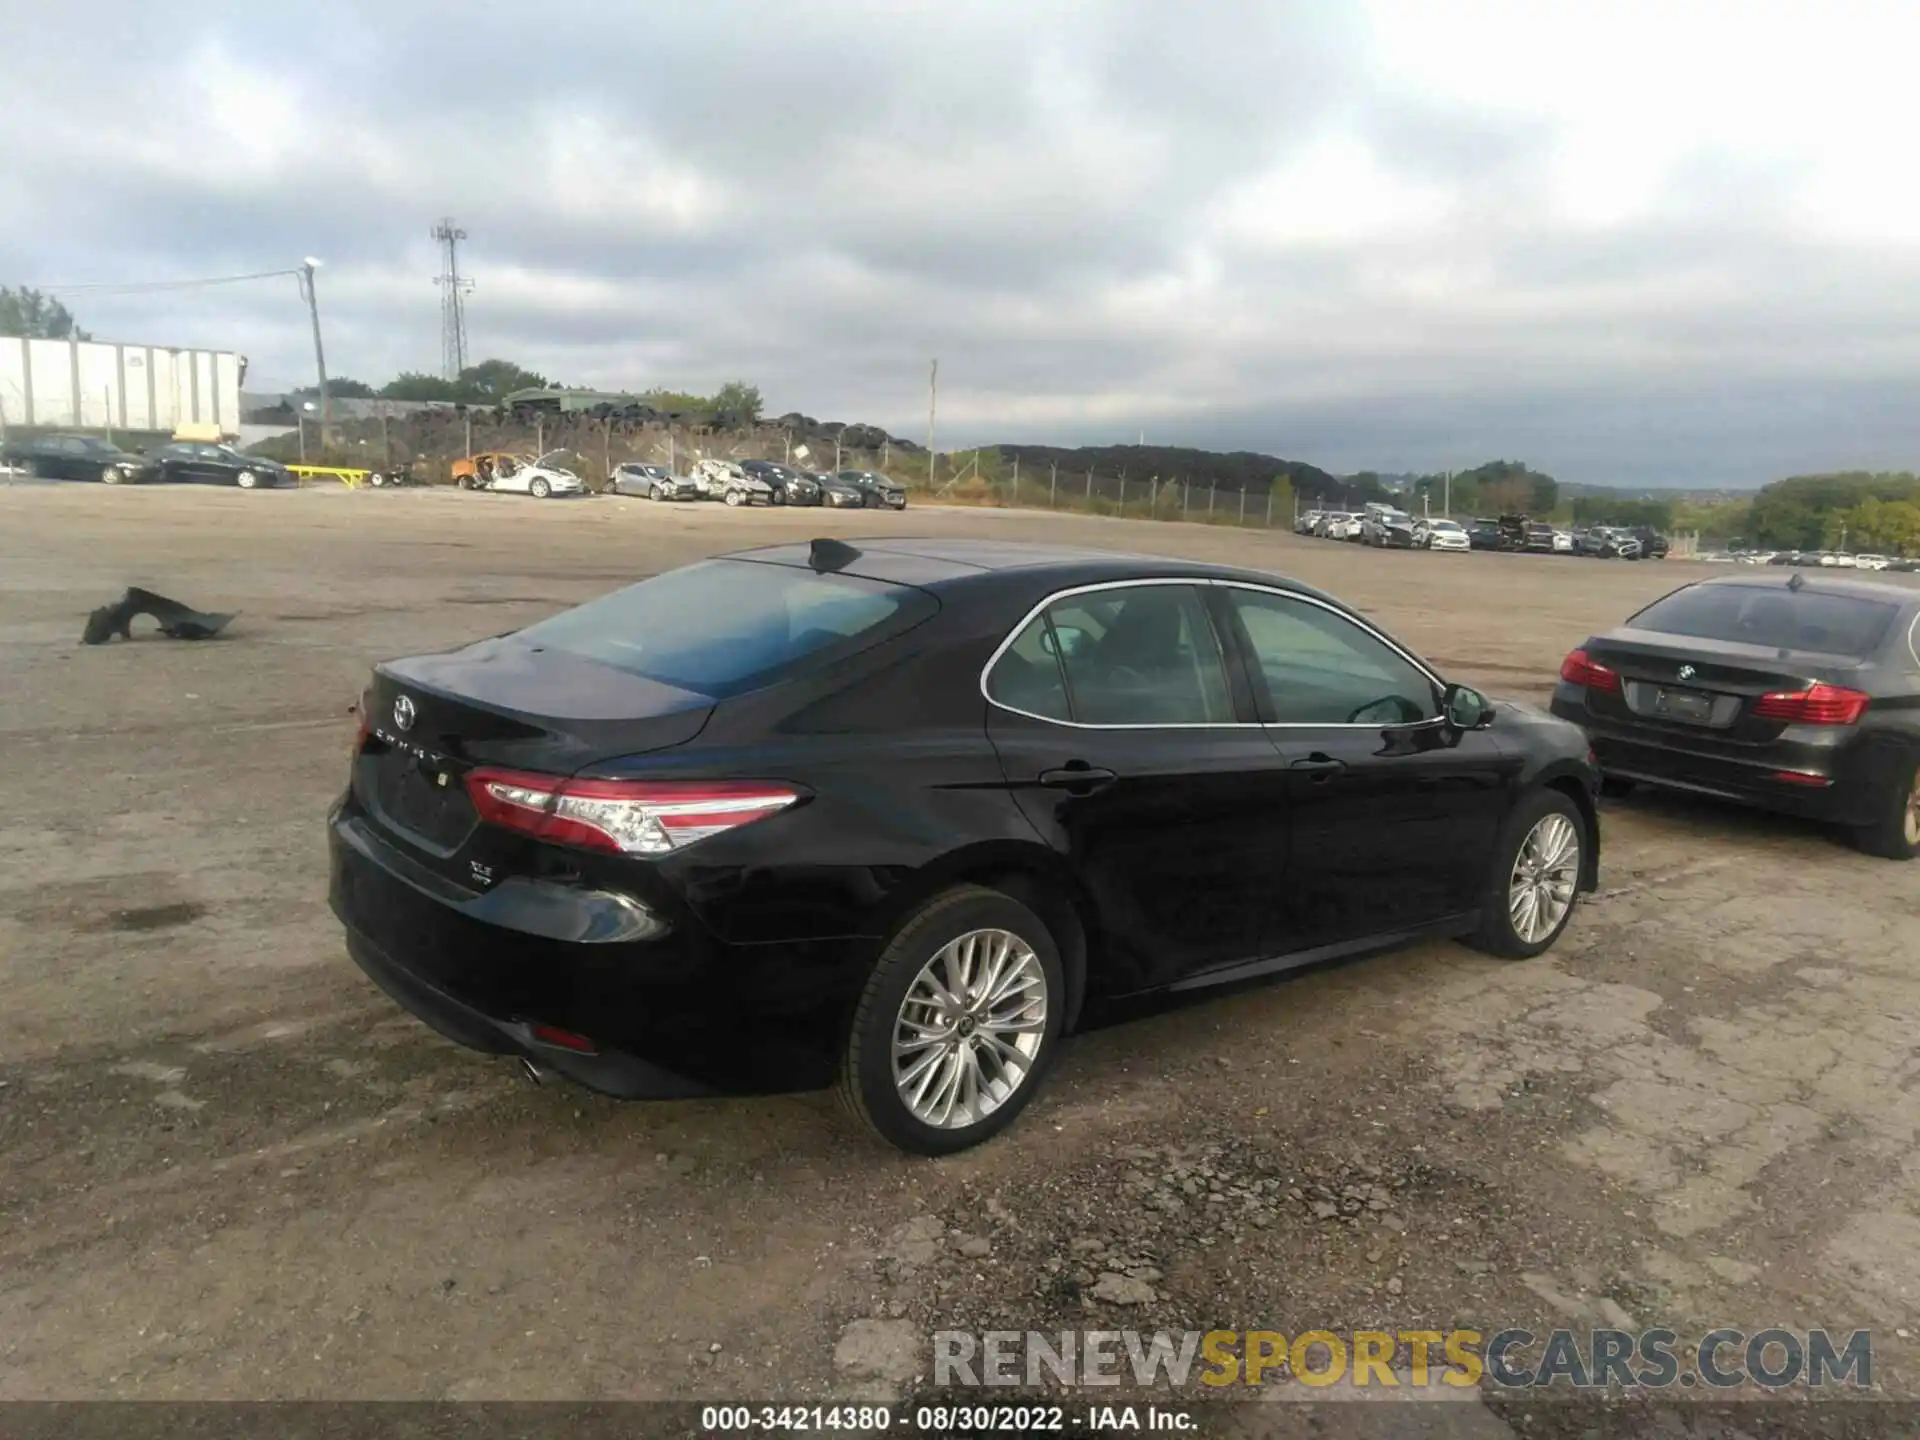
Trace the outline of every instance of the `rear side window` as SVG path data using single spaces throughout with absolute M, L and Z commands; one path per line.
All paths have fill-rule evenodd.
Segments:
M 1900 608 L 1892 603 L 1808 589 L 1796 592 L 1780 587 L 1732 585 L 1695 585 L 1673 593 L 1633 616 L 1628 625 L 1644 630 L 1788 650 L 1863 658 L 1878 650 Z
M 1225 724 L 1234 720 L 1220 647 L 1200 596 L 1187 584 L 1158 584 L 1114 587 L 1061 598 L 1021 631 L 989 676 L 988 693 L 999 703 L 1046 718 L 1087 724 L 1144 726 Z
M 1045 719 L 1065 722 L 1072 718 L 1056 643 L 1045 614 L 1036 617 L 1019 633 L 994 666 L 988 680 L 989 697 L 1003 706 Z
M 525 643 L 553 648 L 719 700 L 785 678 L 810 661 L 841 657 L 915 626 L 938 610 L 937 602 L 924 591 L 858 577 L 748 561 L 714 560 L 667 572 L 550 618 L 518 633 Z

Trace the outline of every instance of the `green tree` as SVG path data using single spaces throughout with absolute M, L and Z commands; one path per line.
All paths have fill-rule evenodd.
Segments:
M 469 398 L 458 383 L 441 377 L 417 372 L 404 372 L 381 387 L 378 393 L 380 398 L 405 401 L 430 402 L 451 402 Z
M 716 412 L 734 417 L 747 424 L 757 423 L 763 410 L 763 401 L 759 387 L 736 380 L 727 382 L 712 398 L 711 405 Z
M 338 398 L 371 399 L 377 396 L 375 388 L 364 382 L 344 376 L 328 378 L 328 392 L 331 397 Z M 318 384 L 299 388 L 289 393 L 296 398 L 318 398 Z
M 479 362 L 462 370 L 457 384 L 465 393 L 457 398 L 477 400 L 483 403 L 495 401 L 517 390 L 559 388 L 545 376 L 503 359 L 494 358 Z
M 1558 486 L 1554 478 L 1521 461 L 1492 460 L 1455 474 L 1452 481 L 1453 509 L 1457 513 L 1475 510 L 1483 514 L 1524 512 L 1534 514 L 1545 514 L 1555 509 L 1559 501 Z
M 89 333 L 78 328 L 70 311 L 57 299 L 28 287 L 18 288 L 0 287 L 0 336 L 40 339 L 74 339 L 86 341 L 92 338 Z
M 1832 545 L 1844 544 L 1855 551 L 1884 552 L 1897 554 L 1920 553 L 1920 503 L 1905 501 L 1884 501 L 1870 496 L 1855 507 L 1828 515 L 1823 540 Z
M 1885 502 L 1920 502 L 1920 479 L 1909 473 L 1844 472 L 1790 477 L 1763 487 L 1753 501 L 1751 522 L 1755 540 L 1775 546 L 1804 549 L 1818 548 L 1826 540 L 1829 524 L 1839 513 L 1856 508 L 1869 499 Z

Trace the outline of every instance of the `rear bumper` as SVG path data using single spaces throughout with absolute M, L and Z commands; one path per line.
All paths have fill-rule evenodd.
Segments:
M 1790 727 L 1777 742 L 1764 746 L 1731 744 L 1708 733 L 1698 734 L 1649 725 L 1622 724 L 1595 717 L 1587 707 L 1585 689 L 1562 682 L 1556 686 L 1551 712 L 1582 727 L 1606 777 L 1654 784 L 1836 824 L 1869 824 L 1893 776 L 1894 752 L 1860 742 L 1859 732 L 1825 727 Z
M 521 1056 L 597 1091 L 628 1100 L 817 1089 L 832 1081 L 851 993 L 839 978 L 859 974 L 851 964 L 836 972 L 799 945 L 722 945 L 690 924 L 662 925 L 629 897 L 546 882 L 504 882 L 489 892 L 470 892 L 425 872 L 346 805 L 329 816 L 330 906 L 345 928 L 349 956 L 397 1003 L 449 1039 L 484 1053 Z M 541 1042 L 533 1027 L 545 1025 L 590 1039 L 594 1054 Z

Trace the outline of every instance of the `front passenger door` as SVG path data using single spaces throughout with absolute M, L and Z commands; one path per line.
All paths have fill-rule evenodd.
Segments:
M 1265 947 L 1276 954 L 1340 945 L 1412 931 L 1468 913 L 1479 906 L 1516 761 L 1503 752 L 1489 732 L 1455 730 L 1439 713 L 1439 681 L 1387 638 L 1334 607 L 1299 594 L 1231 585 L 1224 593 L 1267 735 L 1287 768 L 1292 826 L 1287 884 L 1277 890 Z

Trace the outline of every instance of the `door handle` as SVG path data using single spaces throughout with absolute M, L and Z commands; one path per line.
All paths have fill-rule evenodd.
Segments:
M 1344 762 L 1316 751 L 1307 757 L 1295 760 L 1289 765 L 1291 770 L 1305 774 L 1311 784 L 1326 784 L 1346 768 Z
M 1115 772 L 1109 769 L 1081 764 L 1070 764 L 1066 766 L 1042 771 L 1038 777 L 1041 785 L 1054 788 L 1066 788 L 1070 793 L 1086 795 L 1111 784 L 1118 778 Z

